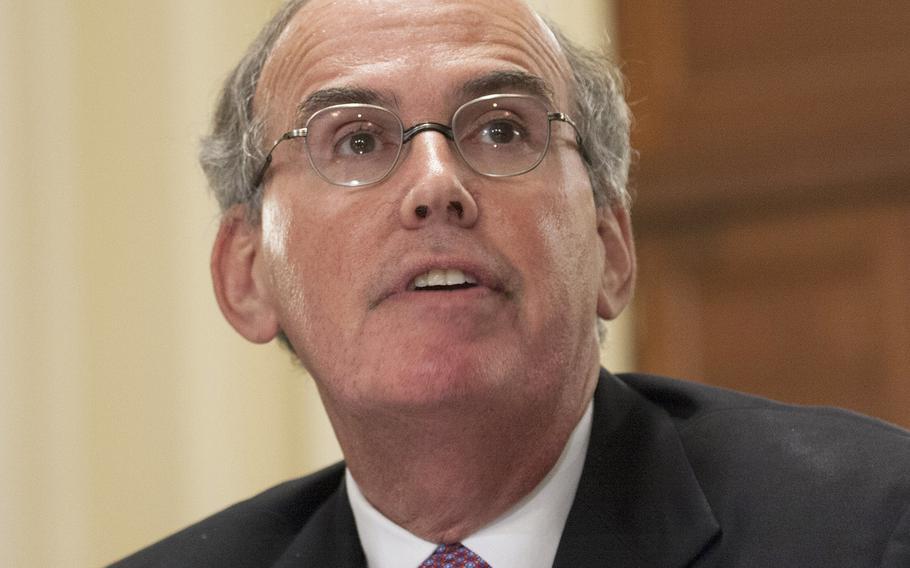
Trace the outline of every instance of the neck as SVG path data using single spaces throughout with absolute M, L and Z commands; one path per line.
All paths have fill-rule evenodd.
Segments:
M 557 462 L 572 431 L 582 416 L 596 384 L 596 375 L 574 401 L 549 400 L 532 408 L 490 407 L 480 411 L 477 404 L 419 414 L 409 413 L 406 421 L 399 414 L 331 416 L 350 470 L 367 500 L 387 517 L 413 534 L 431 542 L 448 543 L 462 540 L 506 512 L 536 487 Z

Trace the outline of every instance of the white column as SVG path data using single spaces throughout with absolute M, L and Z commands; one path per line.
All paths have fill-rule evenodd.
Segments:
M 82 213 L 76 180 L 76 164 L 72 149 L 76 144 L 74 49 L 71 3 L 45 0 L 19 3 L 0 2 L 0 58 L 0 161 L 0 264 L 3 273 L 0 294 L 0 428 L 3 442 L 0 451 L 1 482 L 9 499 L 0 510 L 4 562 L 13 565 L 66 565 L 88 556 L 87 522 L 89 476 L 86 421 L 87 399 L 81 373 L 84 368 L 84 335 L 81 328 L 84 307 L 78 257 Z

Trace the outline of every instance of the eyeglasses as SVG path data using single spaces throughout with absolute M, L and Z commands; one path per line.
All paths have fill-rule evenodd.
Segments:
M 581 149 L 582 143 L 577 126 L 562 112 L 550 112 L 544 102 L 535 96 L 516 94 L 486 95 L 465 103 L 454 112 L 449 126 L 433 122 L 423 122 L 405 129 L 398 115 L 383 107 L 367 104 L 342 104 L 330 106 L 315 112 L 307 121 L 304 127 L 286 132 L 274 143 L 257 175 L 254 187 L 258 187 L 262 181 L 276 148 L 286 140 L 298 141 L 302 138 L 303 144 L 294 144 L 295 158 L 305 151 L 310 164 L 318 175 L 331 184 L 348 187 L 359 187 L 383 181 L 394 169 L 402 153 L 402 146 L 423 131 L 437 131 L 453 142 L 458 154 L 469 167 L 479 174 L 491 177 L 517 176 L 529 172 L 541 163 L 548 149 L 553 121 L 566 122 L 574 128 L 577 143 Z

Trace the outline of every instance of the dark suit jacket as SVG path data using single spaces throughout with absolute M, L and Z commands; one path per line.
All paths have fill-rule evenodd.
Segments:
M 714 388 L 652 376 L 630 375 L 613 376 L 603 371 L 595 395 L 593 429 L 582 477 L 556 556 L 555 567 L 665 567 L 874 567 L 910 568 L 910 432 L 838 409 L 793 407 Z M 343 463 L 306 477 L 282 484 L 188 528 L 114 565 L 118 567 L 354 567 L 366 565 L 343 482 Z

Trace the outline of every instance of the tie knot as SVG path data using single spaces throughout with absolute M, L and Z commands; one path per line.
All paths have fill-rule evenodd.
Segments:
M 440 544 L 436 549 L 432 555 L 421 564 L 421 568 L 491 568 L 489 564 L 461 543 L 454 543 L 452 544 Z

